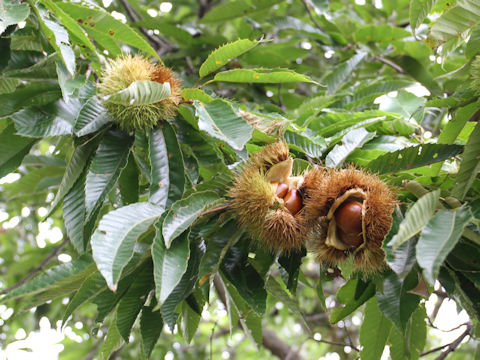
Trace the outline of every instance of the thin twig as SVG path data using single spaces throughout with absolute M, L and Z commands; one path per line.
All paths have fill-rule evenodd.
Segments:
M 60 253 L 67 244 L 70 238 L 66 237 L 61 244 L 36 268 L 31 271 L 27 276 L 18 282 L 9 287 L 5 289 L 0 290 L 0 294 L 6 294 L 15 289 L 21 286 L 37 275 L 39 273 Z
M 434 360 L 441 360 L 445 359 L 448 354 L 454 351 L 458 347 L 465 337 L 469 335 L 471 330 L 473 329 L 473 325 L 471 323 L 467 323 L 465 324 L 461 324 L 467 326 L 466 330 L 457 338 L 452 342 L 447 344 L 445 344 L 427 351 L 421 353 L 420 356 L 422 357 L 441 350 L 445 348 L 445 347 L 449 347 L 443 352 Z
M 471 330 L 472 330 L 473 326 L 470 322 L 467 326 L 467 328 L 456 340 L 449 344 L 447 349 L 438 356 L 435 360 L 442 360 L 446 358 L 448 354 L 456 350 L 456 349 L 461 343 L 465 337 L 469 335 Z
M 387 59 L 380 56 L 374 55 L 373 56 L 373 60 L 379 61 L 391 67 L 397 71 L 398 72 L 402 74 L 404 73 L 404 70 L 400 66 L 393 62 Z
M 306 0 L 301 0 L 307 12 L 309 17 L 314 24 L 320 31 L 325 32 L 325 30 L 316 20 L 311 12 L 311 10 Z
M 339 342 L 332 341 L 320 339 L 321 340 L 316 340 L 315 338 L 315 341 L 332 345 L 343 346 L 343 347 L 348 346 L 357 352 L 361 350 L 350 344 Z
M 200 216 L 202 216 L 215 212 L 223 210 L 230 207 L 231 206 L 230 204 L 226 204 L 216 208 L 210 209 L 201 213 Z

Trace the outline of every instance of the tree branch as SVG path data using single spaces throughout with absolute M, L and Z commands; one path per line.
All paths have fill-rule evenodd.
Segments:
M 37 275 L 39 273 L 60 253 L 67 244 L 70 238 L 66 237 L 63 241 L 45 260 L 36 268 L 31 271 L 27 276 L 18 282 L 9 287 L 5 289 L 0 290 L 0 294 L 6 294 L 15 289 L 21 286 Z
M 441 350 L 445 348 L 445 347 L 449 347 L 445 351 L 440 354 L 435 360 L 441 360 L 445 359 L 447 355 L 454 351 L 460 344 L 466 336 L 468 336 L 473 328 L 473 326 L 470 322 L 466 324 L 461 324 L 467 326 L 466 330 L 457 338 L 452 342 L 432 349 L 421 353 L 420 356 L 422 357 Z

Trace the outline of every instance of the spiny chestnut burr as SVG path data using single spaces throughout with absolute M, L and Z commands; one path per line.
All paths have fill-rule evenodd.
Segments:
M 128 54 L 109 61 L 106 66 L 98 86 L 99 92 L 103 99 L 103 104 L 114 122 L 118 123 L 119 127 L 128 132 L 136 130 L 145 130 L 153 128 L 159 121 L 163 121 L 175 116 L 181 98 L 180 93 L 180 85 L 181 81 L 174 75 L 173 71 L 162 64 L 156 64 L 144 57 L 138 54 L 134 56 Z M 136 81 L 149 81 L 157 83 L 169 85 L 170 93 L 166 99 L 152 103 L 126 103 L 112 99 L 117 94 L 125 90 Z
M 329 266 L 336 266 L 351 257 L 353 261 L 354 270 L 368 274 L 380 271 L 385 265 L 382 243 L 391 226 L 392 220 L 391 215 L 395 205 L 395 197 L 393 191 L 375 175 L 351 167 L 342 170 L 332 169 L 317 169 L 312 172 L 321 172 L 315 177 L 319 181 L 316 187 L 309 191 L 309 196 L 304 201 L 305 224 L 313 230 L 310 236 L 310 246 L 318 261 Z
M 255 239 L 262 245 L 273 252 L 287 252 L 300 249 L 303 245 L 308 230 L 303 223 L 303 208 L 302 195 L 306 190 L 303 184 L 304 176 L 292 176 L 293 159 L 290 158 L 287 145 L 283 141 L 265 146 L 263 150 L 253 154 L 245 164 L 235 178 L 229 192 L 231 199 L 231 207 L 235 214 L 238 221 L 249 233 Z

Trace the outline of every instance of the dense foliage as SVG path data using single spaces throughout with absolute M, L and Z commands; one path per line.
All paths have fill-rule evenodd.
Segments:
M 160 1 L 66 2 L 52 0 L 0 2 L 0 270 L 1 276 L 0 338 L 3 348 L 36 329 L 43 316 L 66 331 L 60 359 L 127 358 L 217 358 L 348 359 L 380 359 L 384 352 L 394 359 L 442 358 L 473 359 L 480 330 L 480 155 L 480 57 L 480 3 L 476 0 L 308 0 Z M 337 268 L 322 267 L 307 250 L 273 253 L 243 231 L 230 208 L 229 188 L 249 155 L 280 139 L 288 143 L 295 173 L 321 166 L 341 169 L 349 163 L 377 174 L 398 193 L 392 228 L 383 243 L 388 269 L 366 275 L 346 261 Z M 182 91 L 173 97 L 178 82 L 137 81 L 126 89 L 99 85 L 109 60 L 136 53 L 171 68 L 182 82 Z M 432 335 L 441 304 L 454 300 L 458 310 L 469 315 L 449 344 Z M 145 114 L 124 116 L 123 110 L 134 104 L 165 110 L 165 100 L 179 111 L 165 121 L 142 123 Z

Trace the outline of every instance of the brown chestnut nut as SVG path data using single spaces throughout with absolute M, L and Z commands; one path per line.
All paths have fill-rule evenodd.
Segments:
M 359 246 L 363 242 L 362 231 L 362 203 L 355 201 L 350 201 L 343 203 L 335 213 L 335 218 L 340 237 L 341 237 L 342 241 L 348 245 L 355 246 Z
M 343 243 L 350 246 L 357 247 L 363 243 L 363 238 L 362 233 L 353 233 L 347 234 L 339 228 L 337 226 L 338 234 L 338 235 Z
M 287 194 L 284 199 L 284 204 L 291 214 L 294 215 L 300 211 L 302 209 L 303 205 L 301 197 L 297 189 L 291 189 Z
M 276 196 L 280 198 L 283 198 L 287 195 L 288 191 L 289 188 L 287 184 L 283 183 L 279 183 L 276 190 Z

